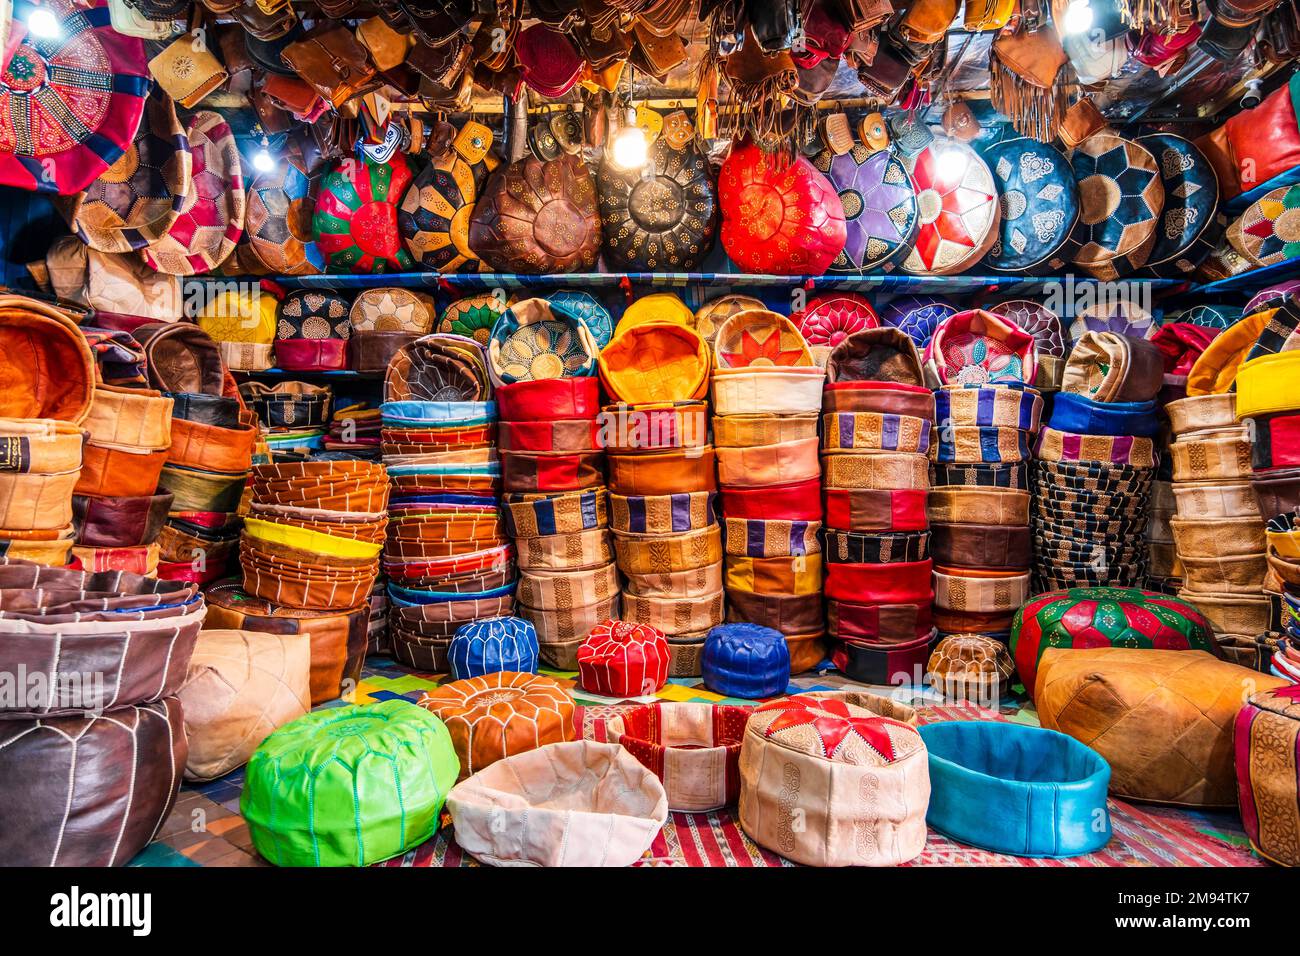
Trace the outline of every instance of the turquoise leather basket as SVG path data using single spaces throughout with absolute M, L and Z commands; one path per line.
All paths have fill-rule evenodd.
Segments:
M 1057 732 L 1005 722 L 953 721 L 923 725 L 919 730 L 929 753 L 931 795 L 926 824 L 952 839 L 992 851 L 1027 857 L 1068 857 L 1096 851 L 1109 841 L 1112 830 L 1106 801 L 1111 768 L 1099 754 L 1070 737 Z

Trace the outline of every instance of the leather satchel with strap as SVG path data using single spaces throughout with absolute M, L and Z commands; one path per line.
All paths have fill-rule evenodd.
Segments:
M 339 27 L 289 45 L 283 50 L 282 59 L 336 109 L 357 95 L 372 87 L 375 83 L 376 72 L 364 49 L 348 29 Z

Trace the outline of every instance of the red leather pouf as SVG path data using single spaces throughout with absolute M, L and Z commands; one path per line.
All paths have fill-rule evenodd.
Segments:
M 665 634 L 654 626 L 607 619 L 594 627 L 577 651 L 580 686 L 589 692 L 612 697 L 629 697 L 653 694 L 666 684 L 669 661 L 669 650 Z

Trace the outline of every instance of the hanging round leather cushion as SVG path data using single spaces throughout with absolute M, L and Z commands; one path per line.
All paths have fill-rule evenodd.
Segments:
M 249 189 L 245 231 L 253 254 L 272 274 L 287 275 L 315 274 L 322 270 L 325 261 L 313 238 L 311 225 L 314 206 L 310 193 L 311 185 L 305 160 L 298 146 L 290 141 L 281 160 L 273 170 L 256 174 Z
M 1080 197 L 1080 217 L 1075 229 L 1075 239 L 1080 243 L 1073 262 L 1099 280 L 1112 281 L 1130 274 L 1148 260 L 1155 241 L 1156 230 L 1165 199 L 1164 190 L 1154 156 L 1140 144 L 1103 131 L 1090 137 L 1073 150 L 1071 162 Z
M 475 207 L 469 228 L 469 246 L 488 266 L 497 271 L 536 274 L 587 271 L 594 267 L 601 241 L 595 184 L 586 165 L 578 157 L 566 154 L 545 163 L 532 157 L 519 160 L 493 173 Z
M 432 163 L 420 171 L 402 201 L 398 216 L 398 226 L 407 249 L 422 268 L 441 272 L 480 271 L 480 261 L 469 245 L 469 224 L 480 187 L 485 182 L 488 170 L 486 159 L 492 140 L 492 133 L 487 127 L 471 121 L 465 124 L 453 143 Z
M 1051 146 L 1028 137 L 1016 137 L 993 145 L 983 151 L 983 156 L 994 174 L 1000 209 L 1000 223 L 997 237 L 984 260 L 985 266 L 997 272 L 1037 275 L 1061 271 L 1069 262 L 1074 250 L 1072 234 L 1080 213 L 1079 199 L 1071 166 L 1065 156 Z
M 763 153 L 755 144 L 747 143 L 734 149 L 723 165 L 719 181 L 719 202 L 722 213 L 721 238 L 728 256 L 747 272 L 789 275 L 822 274 L 844 249 L 847 233 L 843 208 L 833 185 L 802 155 L 790 162 Z
M 1153 247 L 1146 263 L 1135 274 L 1146 277 L 1181 277 L 1189 275 L 1205 260 L 1222 238 L 1226 223 L 1218 214 L 1219 190 L 1218 177 L 1212 165 L 1200 150 L 1187 139 L 1170 133 L 1154 133 L 1135 138 L 1135 142 L 1147 149 L 1157 162 L 1165 196 Z
M 903 264 L 904 270 L 913 274 L 946 275 L 961 272 L 981 259 L 998 237 L 999 209 L 992 172 L 984 161 L 970 146 L 955 139 L 936 137 L 920 151 L 906 156 L 904 161 L 915 185 L 920 222 L 915 241 Z
M 633 271 L 690 271 L 699 265 L 712 246 L 717 226 L 717 209 L 707 160 L 695 145 L 693 136 L 670 136 L 667 126 L 649 150 L 651 176 L 643 178 L 641 170 L 621 170 L 607 157 L 598 168 L 597 179 L 605 254 L 609 265 Z
M 126 151 L 140 126 L 150 82 L 143 40 L 119 34 L 111 28 L 107 2 L 74 5 L 66 0 L 48 0 L 39 8 L 57 18 L 57 29 L 50 38 L 37 38 L 16 16 L 9 31 L 4 70 L 0 78 L 0 183 L 45 193 L 76 194 L 88 186 Z
M 348 157 L 335 163 L 321 181 L 313 217 L 313 233 L 330 270 L 357 273 L 384 273 L 413 270 L 415 261 L 403 246 L 397 224 L 397 206 L 412 181 L 412 175 L 404 154 L 396 152 L 386 164 Z
M 1282 187 L 1270 191 L 1246 209 L 1244 213 L 1228 227 L 1227 240 L 1233 248 L 1255 267 L 1273 265 L 1300 254 L 1300 185 Z
M 856 143 L 849 151 L 838 155 L 826 149 L 814 159 L 814 166 L 826 175 L 839 195 L 846 221 L 846 245 L 827 268 L 832 272 L 891 271 L 907 251 L 915 235 L 918 224 L 915 187 L 902 161 L 888 149 L 874 152 Z

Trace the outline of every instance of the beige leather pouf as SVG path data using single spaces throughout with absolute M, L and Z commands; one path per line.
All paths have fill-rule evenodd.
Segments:
M 740 759 L 741 785 L 739 808 L 741 826 L 753 841 L 796 862 L 815 866 L 894 865 L 916 858 L 924 848 L 930 788 L 927 751 L 917 730 L 908 724 L 839 700 L 799 695 L 770 702 L 756 709 L 745 730 Z
M 302 635 L 219 629 L 201 631 L 183 686 L 179 690 L 189 751 L 185 769 L 185 779 L 200 781 L 215 779 L 245 764 L 264 739 L 276 729 L 310 711 L 310 640 Z

